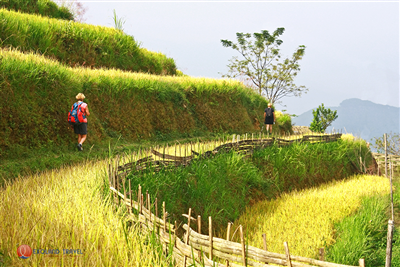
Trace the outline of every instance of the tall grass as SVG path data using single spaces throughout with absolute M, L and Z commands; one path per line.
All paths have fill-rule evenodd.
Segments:
M 137 226 L 129 227 L 124 218 L 124 209 L 116 210 L 104 196 L 104 190 L 108 190 L 104 185 L 106 161 L 94 163 L 83 163 L 73 167 L 63 168 L 21 178 L 0 190 L 0 262 L 7 266 L 62 266 L 170 266 L 167 260 L 160 251 L 155 250 L 158 246 L 156 242 L 141 234 Z M 21 259 L 17 256 L 17 247 L 23 244 L 29 245 L 33 249 L 60 249 L 59 257 L 51 257 L 47 255 L 32 254 L 27 260 Z M 80 249 L 83 255 L 73 256 L 63 254 L 63 249 Z
M 48 57 L 54 58 L 63 63 L 72 66 L 83 66 L 91 68 L 115 68 L 128 71 L 150 73 L 164 75 L 174 75 L 176 71 L 175 61 L 161 53 L 151 52 L 144 48 L 140 48 L 138 44 L 133 37 L 125 34 L 121 31 L 112 28 L 97 26 L 71 21 L 65 21 L 0 9 L 0 46 L 17 48 L 26 52 L 33 51 L 38 54 L 44 55 Z
M 355 142 L 339 141 L 337 142 L 312 144 L 308 143 L 300 143 L 285 147 L 272 146 L 266 149 L 255 152 L 252 159 L 255 165 L 263 172 L 265 177 L 274 187 L 277 193 L 315 186 L 333 180 L 341 179 L 355 173 L 351 161 L 359 162 L 359 149 L 366 150 L 367 148 L 363 142 Z M 365 159 L 366 155 L 362 155 L 362 159 Z
M 73 14 L 65 7 L 59 7 L 54 1 L 46 0 L 0 0 L 0 8 L 4 8 L 10 10 L 18 11 L 31 14 L 36 14 L 53 18 L 58 19 L 69 20 L 73 20 L 74 18 Z
M 109 137 L 117 138 L 121 136 L 128 141 L 151 139 L 160 134 L 195 134 L 199 132 L 241 132 L 254 130 L 254 118 L 261 118 L 267 100 L 251 92 L 238 82 L 227 80 L 220 80 L 200 78 L 162 76 L 125 72 L 118 70 L 94 70 L 86 68 L 69 68 L 55 61 L 31 53 L 25 54 L 17 51 L 0 50 L 0 76 L 2 77 L 0 89 L 0 129 L 0 157 L 7 157 L 11 150 L 18 157 L 25 151 L 40 148 L 66 147 L 76 138 L 66 122 L 66 116 L 78 92 L 84 93 L 91 112 L 89 119 L 88 145 L 96 144 Z
M 340 221 L 335 224 L 335 242 L 327 251 L 326 256 L 328 261 L 346 264 L 357 265 L 359 258 L 365 258 L 368 266 L 372 266 L 381 267 L 385 266 L 388 222 L 391 217 L 390 206 L 390 198 L 387 194 L 383 196 L 377 196 L 363 199 L 360 209 L 354 214 Z M 392 248 L 392 266 L 400 266 L 400 247 L 395 243 L 400 237 L 400 232 L 398 228 L 398 223 L 400 204 L 399 177 L 396 178 L 394 194 L 395 216 L 395 231 L 393 239 L 394 241 Z
M 258 247 L 263 248 L 263 243 L 262 234 L 266 234 L 267 246 L 268 250 L 273 252 L 284 253 L 283 242 L 288 242 L 291 254 L 309 257 L 316 257 L 318 254 L 318 248 L 329 246 L 335 242 L 335 237 L 334 224 L 357 211 L 360 208 L 363 196 L 384 195 L 389 192 L 388 180 L 384 177 L 372 176 L 354 176 L 351 180 L 333 181 L 332 183 L 309 189 L 282 194 L 279 198 L 258 203 L 253 206 L 248 208 L 234 224 L 235 225 L 243 224 L 246 230 L 249 244 Z M 349 243 L 357 241 L 354 240 L 348 240 Z M 341 253 L 346 253 L 343 249 Z
M 192 216 L 202 215 L 203 221 L 203 231 L 209 228 L 206 223 L 208 216 L 212 216 L 213 220 L 213 224 L 216 229 L 226 225 L 227 221 L 232 221 L 237 218 L 247 205 L 254 202 L 263 197 L 264 192 L 268 191 L 268 184 L 263 180 L 262 175 L 252 164 L 243 160 L 241 154 L 231 153 L 218 155 L 215 158 L 202 160 L 195 160 L 187 167 L 174 170 L 163 170 L 157 174 L 150 171 L 141 175 L 134 175 L 128 176 L 127 186 L 130 179 L 133 190 L 137 190 L 139 183 L 153 198 L 158 197 L 159 211 L 163 200 L 166 204 L 166 209 L 171 215 L 171 221 L 177 220 L 179 223 L 183 218 L 181 214 L 187 212 L 189 208 L 192 208 Z

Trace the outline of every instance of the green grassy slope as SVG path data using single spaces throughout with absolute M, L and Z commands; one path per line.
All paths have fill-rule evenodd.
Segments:
M 33 51 L 38 54 L 58 60 L 58 61 L 71 66 L 83 66 L 91 68 L 115 68 L 130 71 L 156 74 L 163 75 L 172 75 L 176 74 L 176 66 L 174 60 L 161 53 L 152 52 L 140 47 L 133 37 L 125 34 L 121 31 L 112 28 L 90 25 L 77 22 L 54 19 L 34 15 L 24 14 L 4 9 L 0 9 L 0 46 L 4 48 L 9 47 L 17 48 L 22 51 Z
M 261 119 L 264 108 L 267 103 L 265 99 L 255 94 L 238 82 L 233 81 L 182 77 L 172 77 L 130 73 L 114 70 L 92 70 L 85 68 L 71 68 L 37 55 L 4 50 L 0 52 L 0 121 L 0 159 L 21 151 L 46 147 L 65 147 L 76 139 L 67 122 L 67 114 L 78 92 L 84 93 L 91 112 L 89 119 L 89 145 L 111 137 L 122 137 L 132 141 L 151 138 L 156 135 L 191 134 L 198 132 L 213 132 L 232 131 L 241 132 L 254 130 L 254 122 Z
M 48 0 L 0 0 L 0 8 L 4 8 L 10 10 L 19 11 L 24 13 L 35 14 L 46 16 L 52 18 L 67 20 L 73 20 L 73 14 L 65 7 L 60 7 L 52 1 Z

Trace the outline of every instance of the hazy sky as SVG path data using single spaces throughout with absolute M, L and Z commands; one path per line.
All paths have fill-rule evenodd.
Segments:
M 281 48 L 282 54 L 288 56 L 300 45 L 306 45 L 306 53 L 301 63 L 301 71 L 296 80 L 296 85 L 304 85 L 309 88 L 309 92 L 300 98 L 291 97 L 281 99 L 287 107 L 277 106 L 278 109 L 286 109 L 290 113 L 300 114 L 323 103 L 327 106 L 338 106 L 341 101 L 350 98 L 357 98 L 399 107 L 399 1 L 245 1 L 84 1 L 81 1 L 87 9 L 85 23 L 113 27 L 114 23 L 112 18 L 114 8 L 119 18 L 125 19 L 124 32 L 132 36 L 146 48 L 153 51 L 161 52 L 174 59 L 179 69 L 191 76 L 217 78 L 228 71 L 227 65 L 230 58 L 240 55 L 235 51 L 222 46 L 220 40 L 225 39 L 235 41 L 236 32 L 252 33 L 267 30 L 272 32 L 279 27 L 285 27 L 285 32 L 281 37 L 283 44 Z

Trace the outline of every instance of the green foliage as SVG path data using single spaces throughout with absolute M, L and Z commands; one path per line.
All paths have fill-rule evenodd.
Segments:
M 298 62 L 303 58 L 305 50 L 305 46 L 301 44 L 293 54 L 291 58 L 287 58 L 280 60 L 281 56 L 279 46 L 284 42 L 278 38 L 284 33 L 285 28 L 278 28 L 271 35 L 266 29 L 258 33 L 237 33 L 237 44 L 227 40 L 221 40 L 223 47 L 230 47 L 239 52 L 244 59 L 239 59 L 235 57 L 230 60 L 229 69 L 229 73 L 222 77 L 234 78 L 243 76 L 247 77 L 258 90 L 260 95 L 264 93 L 269 101 L 273 103 L 286 96 L 299 96 L 309 90 L 304 86 L 298 86 L 294 84 L 294 78 L 300 70 L 300 66 Z
M 74 20 L 74 15 L 65 7 L 60 7 L 52 1 L 48 0 L 0 0 L 0 9 L 3 8 L 10 10 L 18 11 L 24 13 L 35 14 L 52 18 L 66 20 Z
M 354 149 L 358 149 L 358 144 L 352 142 L 338 141 L 339 142 L 310 144 L 304 143 L 300 143 L 284 147 L 272 146 L 260 151 L 256 151 L 253 155 L 253 162 L 263 172 L 266 179 L 273 185 L 275 192 L 281 193 L 290 191 L 296 189 L 300 189 L 315 186 L 333 180 L 342 179 L 354 173 L 350 162 L 351 158 L 350 155 Z
M 290 134 L 293 133 L 292 126 L 291 117 L 289 114 L 283 113 L 276 111 L 276 124 L 274 124 L 278 127 L 273 127 L 273 131 L 277 133 L 282 135 L 286 134 Z
M 76 22 L 45 18 L 34 15 L 23 14 L 3 9 L 0 10 L 0 47 L 13 47 L 25 52 L 34 51 L 38 54 L 42 54 L 48 57 L 54 58 L 64 64 L 72 66 L 83 66 L 91 68 L 115 68 L 128 71 L 150 73 L 164 75 L 174 75 L 176 71 L 176 66 L 174 60 L 165 56 L 164 54 L 152 52 L 140 47 L 133 37 L 125 34 L 121 31 L 111 28 L 97 26 Z
M 396 155 L 400 155 L 400 134 L 391 132 L 387 135 L 387 153 L 389 154 Z M 373 139 L 373 143 L 375 143 L 371 146 L 376 149 L 378 153 L 384 153 L 385 151 L 385 147 L 384 138 L 383 136 L 381 137 L 374 137 Z
M 310 130 L 314 132 L 318 132 L 323 133 L 332 123 L 338 117 L 337 115 L 337 111 L 332 111 L 332 110 L 328 108 L 328 109 L 325 108 L 323 103 L 315 110 L 313 110 L 313 120 L 310 125 Z
M 252 198 L 257 198 L 262 197 L 260 191 L 268 191 L 268 185 L 264 180 L 260 172 L 250 163 L 243 160 L 241 156 L 235 153 L 228 153 L 219 155 L 212 159 L 198 160 L 194 161 L 186 168 L 181 167 L 173 171 L 167 170 L 163 170 L 157 174 L 150 171 L 142 175 L 132 175 L 128 177 L 134 190 L 137 190 L 139 183 L 144 190 L 148 190 L 150 195 L 158 198 L 159 210 L 161 210 L 162 201 L 166 201 L 166 210 L 171 214 L 170 221 L 182 221 L 181 214 L 187 212 L 189 208 L 192 208 L 192 216 L 196 217 L 200 215 L 205 219 L 212 215 L 213 221 L 213 226 L 217 229 L 226 225 L 227 221 L 232 221 L 238 217 Z M 203 223 L 203 233 L 208 229 L 207 225 Z
M 358 265 L 359 259 L 364 258 L 368 266 L 385 266 L 386 245 L 387 225 L 387 220 L 386 211 L 389 204 L 389 197 L 376 196 L 371 198 L 365 198 L 359 211 L 352 216 L 346 218 L 334 226 L 337 231 L 337 239 L 334 245 L 328 248 L 326 255 L 328 261 L 342 264 L 353 265 Z

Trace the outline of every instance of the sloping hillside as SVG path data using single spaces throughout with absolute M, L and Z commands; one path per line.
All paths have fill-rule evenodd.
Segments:
M 188 134 L 202 131 L 213 132 L 232 131 L 239 132 L 255 130 L 254 123 L 261 120 L 267 101 L 236 81 L 183 77 L 161 76 L 126 72 L 115 70 L 93 70 L 85 68 L 71 68 L 41 56 L 13 51 L 0 50 L 0 77 L 2 78 L 0 94 L 0 139 L 1 157 L 7 156 L 7 151 L 23 148 L 65 146 L 75 139 L 68 126 L 67 115 L 77 93 L 83 92 L 90 107 L 89 128 L 90 142 L 96 142 L 108 137 L 116 137 L 121 136 L 132 141 L 150 137 L 157 134 L 184 133 Z
M 174 60 L 161 53 L 152 52 L 140 47 L 133 37 L 113 28 L 97 26 L 76 22 L 55 19 L 0 9 L 0 46 L 4 48 L 17 48 L 21 51 L 27 52 L 34 51 L 34 53 L 55 59 L 60 62 L 72 66 L 83 66 L 91 68 L 115 68 L 128 71 L 148 73 L 163 75 L 172 75 L 176 74 L 176 66 Z
M 0 8 L 4 8 L 10 10 L 17 11 L 30 14 L 36 14 L 53 18 L 67 20 L 73 20 L 74 18 L 73 14 L 65 7 L 60 7 L 52 1 L 48 0 L 0 0 Z

